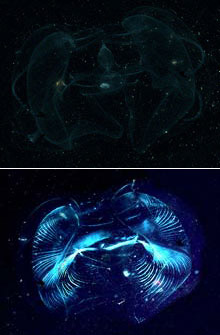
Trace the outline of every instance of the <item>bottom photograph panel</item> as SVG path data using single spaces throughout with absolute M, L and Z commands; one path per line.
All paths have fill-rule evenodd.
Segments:
M 219 334 L 220 330 L 218 314 L 220 300 L 219 279 L 219 259 L 220 172 L 216 170 L 1 170 L 0 174 L 1 186 L 1 220 L 2 224 L 1 259 L 2 277 L 0 275 L 2 312 L 0 330 L 1 334 L 44 335 L 72 334 L 77 335 L 104 334 L 167 334 L 194 335 Z

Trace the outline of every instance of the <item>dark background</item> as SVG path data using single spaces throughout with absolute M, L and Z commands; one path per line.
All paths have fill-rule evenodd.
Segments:
M 2 43 L 0 59 L 1 63 L 1 74 L 0 78 L 1 88 L 0 160 L 0 167 L 149 167 L 220 167 L 219 151 L 220 131 L 219 102 L 219 83 L 220 75 L 219 64 L 220 60 L 219 55 L 220 32 L 219 28 L 220 16 L 220 8 L 219 1 L 191 0 L 108 0 L 75 0 L 66 2 L 51 0 L 42 2 L 35 0 L 31 1 L 25 0 L 1 0 L 0 4 L 3 9 L 1 13 L 0 31 Z M 198 88 L 203 87 L 203 99 L 204 105 L 203 112 L 199 120 L 187 127 L 183 126 L 182 131 L 173 137 L 159 140 L 146 154 L 140 155 L 133 151 L 126 137 L 116 142 L 107 142 L 100 138 L 84 144 L 69 152 L 52 152 L 28 141 L 22 129 L 15 120 L 15 114 L 19 116 L 17 107 L 11 93 L 11 81 L 15 52 L 19 50 L 26 39 L 35 30 L 51 23 L 60 24 L 69 24 L 76 28 L 85 28 L 120 22 L 121 18 L 130 10 L 142 5 L 147 5 L 164 8 L 176 12 L 177 16 L 183 20 L 195 34 L 207 54 L 207 64 L 198 72 Z
M 31 222 L 27 220 L 31 212 L 42 202 L 58 197 L 66 197 L 104 191 L 112 187 L 116 188 L 135 179 L 149 183 L 155 188 L 163 192 L 170 193 L 181 199 L 198 219 L 204 239 L 204 249 L 202 255 L 201 280 L 192 293 L 178 300 L 162 311 L 146 324 L 135 326 L 115 315 L 110 311 L 105 319 L 91 313 L 80 316 L 73 324 L 73 330 L 67 334 L 76 335 L 111 335 L 115 334 L 142 335 L 168 334 L 173 335 L 220 335 L 219 315 L 220 301 L 220 290 L 219 286 L 220 276 L 219 270 L 220 258 L 219 244 L 220 200 L 220 171 L 216 170 L 37 170 L 0 171 L 1 198 L 0 203 L 1 223 L 0 244 L 1 250 L 0 303 L 0 335 L 7 335 L 65 335 L 68 330 L 45 309 L 42 310 L 28 289 L 24 283 L 20 283 L 20 278 L 24 278 L 26 272 L 19 259 L 21 244 L 18 239 L 23 236 L 23 232 L 31 229 Z

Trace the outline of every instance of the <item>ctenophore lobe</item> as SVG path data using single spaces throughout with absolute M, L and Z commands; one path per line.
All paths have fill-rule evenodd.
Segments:
M 32 248 L 32 270 L 40 298 L 46 307 L 54 311 L 64 310 L 70 315 L 74 315 L 84 310 L 93 309 L 101 305 L 117 309 L 125 317 L 139 323 L 149 319 L 156 313 L 173 301 L 189 292 L 195 284 L 199 255 L 194 249 L 193 238 L 187 234 L 188 229 L 185 225 L 186 220 L 190 225 L 194 223 L 193 219 L 189 222 L 190 214 L 179 210 L 175 202 L 171 203 L 166 203 L 154 196 L 146 193 L 146 187 L 141 189 L 132 184 L 128 184 L 116 191 L 108 191 L 103 194 L 91 196 L 78 202 L 73 201 L 53 209 L 40 221 L 33 239 Z

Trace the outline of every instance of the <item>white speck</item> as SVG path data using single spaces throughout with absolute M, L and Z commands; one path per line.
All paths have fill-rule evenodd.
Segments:
M 19 237 L 18 240 L 22 242 L 27 242 L 27 238 L 23 237 Z
M 177 63 L 177 60 L 173 59 L 175 60 L 173 60 L 170 62 L 174 65 L 177 65 L 178 61 Z
M 125 277 L 129 277 L 130 276 L 130 272 L 128 270 L 124 270 L 123 273 L 123 274 Z
M 121 300 L 119 303 L 118 301 L 118 305 L 120 305 L 124 303 L 125 301 L 125 299 Z
M 199 274 L 199 270 L 195 270 L 194 272 L 197 276 Z
M 67 219 L 67 217 L 65 213 L 61 212 L 59 215 L 65 219 Z
M 107 83 L 101 83 L 100 86 L 100 88 L 105 89 L 109 89 L 110 87 L 111 86 Z

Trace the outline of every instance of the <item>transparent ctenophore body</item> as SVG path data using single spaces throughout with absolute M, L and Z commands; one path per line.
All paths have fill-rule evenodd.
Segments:
M 41 143 L 43 148 L 70 150 L 83 138 L 87 139 L 93 136 L 97 136 L 114 140 L 120 140 L 125 132 L 134 150 L 143 153 L 160 139 L 164 139 L 177 127 L 184 129 L 185 122 L 191 122 L 200 116 L 202 109 L 202 100 L 201 95 L 196 87 L 196 74 L 206 60 L 204 51 L 194 36 L 184 23 L 172 13 L 163 9 L 145 6 L 136 9 L 127 14 L 118 24 L 77 31 L 71 31 L 70 27 L 47 26 L 36 31 L 25 43 L 17 55 L 13 74 L 12 91 L 20 106 L 21 113 L 16 116 L 22 133 L 33 143 Z

